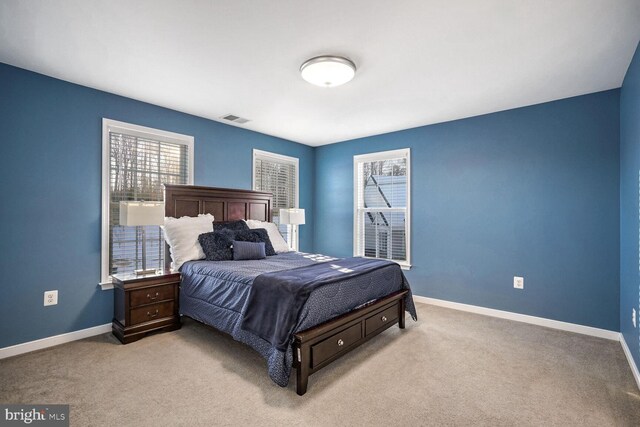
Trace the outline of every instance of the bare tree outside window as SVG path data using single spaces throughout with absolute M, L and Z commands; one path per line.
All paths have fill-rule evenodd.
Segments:
M 254 154 L 254 182 L 253 186 L 254 190 L 268 192 L 272 193 L 273 197 L 272 204 L 272 221 L 277 224 L 280 232 L 286 241 L 291 245 L 291 234 L 289 226 L 284 224 L 280 224 L 280 209 L 293 208 L 297 207 L 297 196 L 298 163 L 296 158 L 290 158 L 256 150 Z
M 188 180 L 188 151 L 185 145 L 160 141 L 110 131 L 109 135 L 110 151 L 110 176 L 109 183 L 110 198 L 109 211 L 110 215 L 109 248 L 110 257 L 109 268 L 110 274 L 125 273 L 141 268 L 142 264 L 142 233 L 139 233 L 140 227 L 120 226 L 119 221 L 121 201 L 163 201 L 163 184 L 186 184 Z M 147 267 L 161 269 L 164 264 L 164 238 L 160 226 L 145 226 Z

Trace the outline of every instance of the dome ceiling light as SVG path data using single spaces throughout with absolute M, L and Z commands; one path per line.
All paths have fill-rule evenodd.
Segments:
M 323 87 L 335 87 L 346 83 L 353 79 L 356 71 L 356 66 L 352 61 L 344 57 L 325 55 L 312 58 L 306 61 L 301 65 L 300 70 L 303 79 L 312 84 Z

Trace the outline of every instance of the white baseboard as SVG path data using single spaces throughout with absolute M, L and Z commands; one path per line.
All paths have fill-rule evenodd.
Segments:
M 78 340 L 105 333 L 110 332 L 112 323 L 106 324 L 67 333 L 37 340 L 2 348 L 0 348 L 0 359 L 6 358 L 54 346 L 69 342 Z
M 616 341 L 620 340 L 620 332 L 565 322 L 522 314 L 477 306 L 453 302 L 432 298 L 414 295 L 414 301 L 433 305 L 463 311 L 494 317 L 526 323 L 556 329 L 577 333 L 598 337 Z
M 620 334 L 620 342 L 628 362 L 630 366 L 637 385 L 640 390 L 640 373 L 625 340 L 623 334 Z
M 463 311 L 536 325 L 608 339 L 620 342 L 638 387 L 640 390 L 640 373 L 622 334 L 618 332 L 581 325 L 532 316 L 460 303 L 414 295 L 413 299 L 418 302 Z M 45 338 L 0 349 L 0 359 L 6 358 L 46 348 L 110 332 L 112 323 L 102 325 L 46 338 Z

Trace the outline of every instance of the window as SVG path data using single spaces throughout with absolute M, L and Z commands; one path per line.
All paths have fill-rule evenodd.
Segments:
M 279 210 L 282 208 L 298 208 L 298 170 L 299 160 L 296 158 L 253 149 L 253 189 L 257 191 L 269 192 L 273 194 L 272 214 L 272 221 L 278 225 L 281 233 L 290 246 L 295 246 L 291 240 L 290 226 L 279 223 Z
M 110 283 L 112 274 L 132 272 L 142 266 L 143 245 L 146 246 L 146 268 L 164 268 L 164 239 L 160 226 L 120 226 L 120 201 L 163 201 L 163 184 L 193 184 L 193 137 L 124 123 L 103 118 L 102 189 L 102 284 Z
M 410 149 L 397 150 L 354 156 L 354 256 L 360 256 L 393 260 L 405 268 L 410 268 Z

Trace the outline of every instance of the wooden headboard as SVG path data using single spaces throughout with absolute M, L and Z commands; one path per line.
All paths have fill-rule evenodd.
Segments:
M 200 186 L 164 184 L 165 216 L 179 218 L 185 216 L 195 216 L 208 213 L 213 214 L 215 222 L 243 219 L 252 219 L 271 222 L 272 202 L 272 193 L 247 190 L 208 187 Z M 166 244 L 165 257 L 165 265 L 170 265 L 170 257 L 168 248 Z
M 185 216 L 195 216 L 208 213 L 212 214 L 216 221 L 226 221 L 242 219 L 253 219 L 263 221 L 271 221 L 272 194 L 268 193 L 248 190 L 220 188 L 185 185 L 176 185 L 164 184 L 165 216 L 179 218 Z

